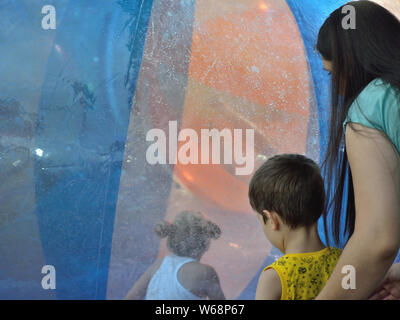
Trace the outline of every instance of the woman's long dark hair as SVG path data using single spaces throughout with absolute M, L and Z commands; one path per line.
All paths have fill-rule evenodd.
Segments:
M 319 32 L 317 45 L 317 49 L 324 59 L 332 63 L 330 134 L 326 155 L 323 164 L 327 188 L 327 205 L 324 214 L 324 226 L 326 238 L 329 245 L 328 228 L 328 212 L 331 212 L 333 238 L 338 246 L 343 234 L 349 239 L 354 232 L 355 220 L 355 205 L 352 179 L 344 143 L 344 132 L 342 124 L 346 118 L 349 108 L 359 94 L 372 80 L 379 78 L 395 87 L 400 88 L 400 21 L 391 13 L 381 6 L 370 1 L 354 1 L 346 4 L 355 7 L 356 17 L 355 29 L 343 29 L 342 21 L 348 13 L 342 13 L 342 7 L 333 12 L 324 23 Z M 343 211 L 346 215 L 345 222 L 345 229 L 341 231 L 341 216 Z

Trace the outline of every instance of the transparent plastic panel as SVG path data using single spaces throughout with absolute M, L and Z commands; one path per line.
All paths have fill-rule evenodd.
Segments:
M 211 266 L 218 274 L 223 292 L 228 299 L 254 299 L 258 273 L 281 254 L 266 239 L 258 220 L 248 201 L 248 185 L 253 172 L 270 156 L 280 153 L 302 153 L 319 162 L 326 148 L 329 98 L 329 78 L 314 47 L 319 28 L 330 12 L 343 4 L 342 0 L 55 0 L 0 0 L 0 299 L 121 299 L 153 263 L 173 254 L 165 239 L 160 239 L 153 229 L 161 221 L 172 222 L 183 211 L 201 212 L 203 217 L 219 226 L 222 235 L 206 245 L 200 262 Z M 42 268 L 49 265 L 56 269 L 57 289 L 44 290 Z M 398 1 L 376 0 L 400 16 Z M 55 11 L 54 29 L 48 7 L 50 1 Z

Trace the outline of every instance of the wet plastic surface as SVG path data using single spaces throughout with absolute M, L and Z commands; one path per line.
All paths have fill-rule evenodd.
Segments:
M 57 30 L 41 29 L 42 9 L 48 0 L 2 0 L 0 7 L 0 152 L 0 298 L 85 299 L 121 299 L 155 258 L 166 254 L 165 244 L 153 232 L 154 223 L 164 219 L 171 220 L 181 210 L 199 210 L 222 228 L 222 238 L 214 242 L 202 261 L 213 266 L 218 273 L 227 298 L 253 299 L 255 290 L 255 280 L 262 267 L 280 254 L 266 240 L 247 199 L 247 185 L 252 175 L 235 175 L 238 164 L 182 164 L 150 165 L 146 159 L 146 152 L 150 144 L 145 135 L 154 127 L 169 132 L 170 121 L 176 121 L 178 131 L 187 127 L 201 135 L 201 129 L 254 129 L 255 135 L 254 169 L 272 154 L 288 152 L 303 153 L 318 161 L 325 149 L 329 79 L 314 48 L 317 31 L 329 13 L 345 2 L 337 0 L 314 1 L 308 0 L 223 1 L 209 0 L 82 0 L 78 1 L 58 0 L 51 2 L 57 11 Z M 41 283 L 43 265 L 54 265 L 57 272 L 57 290 L 42 290 Z

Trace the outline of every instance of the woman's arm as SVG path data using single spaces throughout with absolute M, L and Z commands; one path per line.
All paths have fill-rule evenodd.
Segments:
M 382 132 L 357 124 L 347 125 L 346 134 L 346 148 L 353 180 L 356 212 L 355 230 L 348 242 L 328 282 L 316 299 L 368 299 L 381 282 L 396 256 L 400 243 L 400 160 L 397 151 L 387 137 Z M 342 280 L 345 275 L 340 272 L 345 265 L 352 265 L 356 272 L 356 289 L 342 289 Z
M 159 258 L 147 269 L 130 290 L 124 299 L 125 300 L 142 300 L 144 299 L 146 295 L 146 291 L 149 283 L 154 274 L 159 268 L 163 259 L 164 258 Z

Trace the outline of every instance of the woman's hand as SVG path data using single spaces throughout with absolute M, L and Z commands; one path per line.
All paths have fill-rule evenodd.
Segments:
M 393 264 L 387 273 L 382 283 L 376 291 L 370 298 L 370 300 L 400 300 L 400 263 L 395 263 L 397 264 Z

